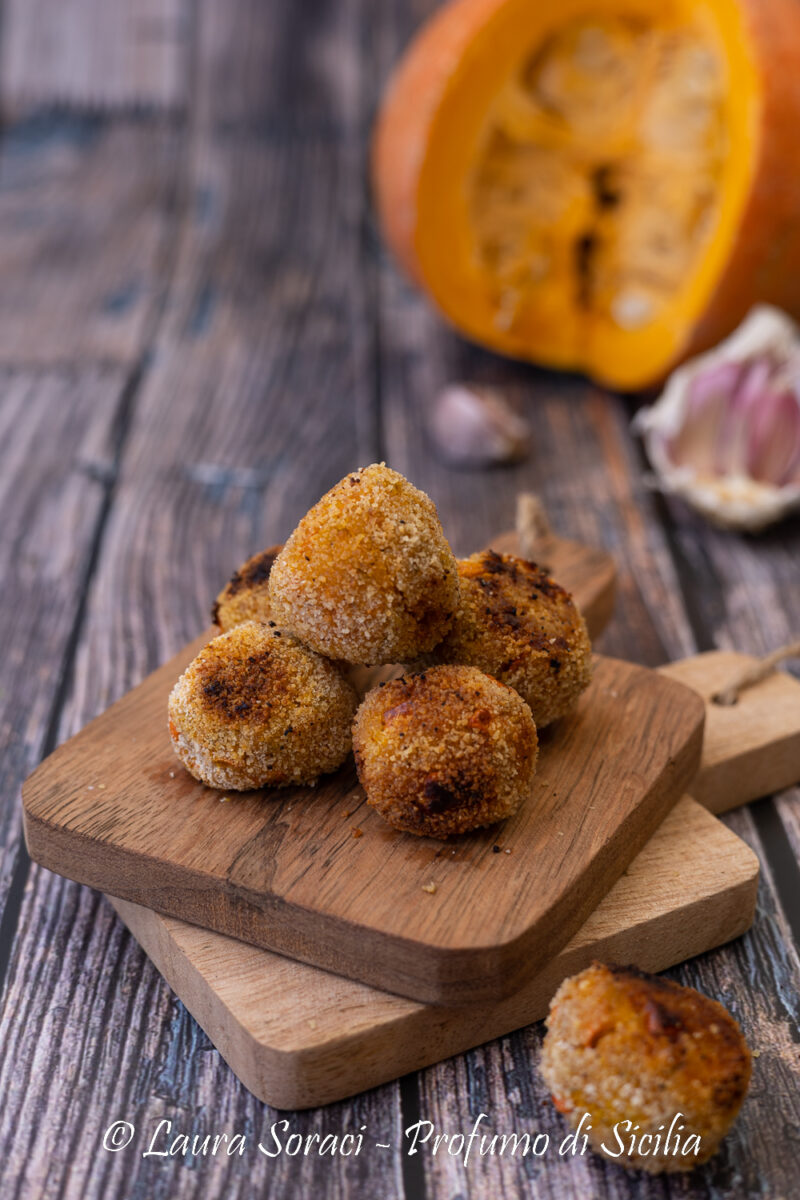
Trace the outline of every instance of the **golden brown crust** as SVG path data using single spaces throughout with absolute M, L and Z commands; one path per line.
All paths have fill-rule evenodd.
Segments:
M 514 688 L 529 704 L 538 729 L 568 712 L 592 680 L 591 646 L 585 624 L 570 595 L 537 565 L 517 557 L 485 550 L 457 563 L 462 596 L 452 629 L 434 650 L 413 666 L 435 663 L 460 663 L 475 666 Z
M 211 787 L 238 790 L 314 782 L 319 775 L 336 769 L 346 757 L 351 747 L 350 727 L 357 700 L 354 690 L 335 666 L 281 630 L 250 620 L 213 639 L 199 653 L 175 685 L 169 699 L 169 728 L 176 753 L 191 774 Z
M 420 674 L 400 677 L 369 692 L 357 712 L 353 729 L 354 749 L 358 773 L 368 801 L 393 827 L 415 834 L 441 838 L 492 824 L 513 814 L 528 793 L 536 764 L 538 743 L 535 726 L 528 707 L 514 691 L 472 667 L 438 666 Z
M 602 1144 L 616 1152 L 620 1145 L 613 1132 L 615 1124 L 629 1120 L 640 1127 L 636 1135 L 654 1134 L 664 1125 L 659 1153 L 648 1143 L 646 1154 L 611 1156 L 621 1165 L 644 1168 L 652 1173 L 690 1169 L 713 1155 L 738 1112 L 749 1085 L 752 1058 L 737 1023 L 721 1004 L 691 989 L 630 967 L 610 967 L 598 963 L 562 983 L 551 1004 L 540 1068 L 558 1109 L 577 1125 L 585 1111 L 591 1115 L 590 1143 L 603 1154 Z M 674 1154 L 674 1143 L 664 1146 L 665 1135 L 676 1112 L 681 1114 L 682 1140 L 696 1133 L 700 1139 L 699 1154 Z M 626 1148 L 630 1144 L 627 1126 L 621 1133 Z
M 402 661 L 430 650 L 449 629 L 460 596 L 455 560 L 445 538 L 433 502 L 398 473 L 379 463 L 353 472 L 327 493 L 300 522 L 271 569 L 269 588 L 274 619 L 320 653 L 332 658 L 365 665 Z
M 253 555 L 235 571 L 226 585 L 219 594 L 212 608 L 212 620 L 224 633 L 247 620 L 267 621 L 271 619 L 269 600 L 269 576 L 275 560 L 283 547 L 279 544 Z

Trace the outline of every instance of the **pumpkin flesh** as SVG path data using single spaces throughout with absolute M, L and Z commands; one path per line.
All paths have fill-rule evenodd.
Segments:
M 741 7 L 733 0 L 666 0 L 658 5 L 640 0 L 562 0 L 550 6 L 523 0 L 459 0 L 474 26 L 459 47 L 451 38 L 452 58 L 428 113 L 414 171 L 410 238 L 411 269 L 447 317 L 470 337 L 502 352 L 550 366 L 579 370 L 619 388 L 634 388 L 657 379 L 686 351 L 728 263 L 752 186 L 758 140 L 761 88 Z M 378 193 L 381 200 L 381 157 L 393 152 L 391 127 L 378 154 Z

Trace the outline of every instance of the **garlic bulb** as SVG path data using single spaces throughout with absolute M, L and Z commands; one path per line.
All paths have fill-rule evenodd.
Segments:
M 502 392 L 495 388 L 463 383 L 454 383 L 443 388 L 432 404 L 429 416 L 429 433 L 440 457 L 453 466 L 466 467 L 481 467 L 521 461 L 529 452 L 531 431 L 528 422 L 516 412 Z
M 637 414 L 632 427 L 644 437 L 646 450 L 657 477 L 655 485 L 666 492 L 678 495 L 712 522 L 725 528 L 755 532 L 778 520 L 800 505 L 800 339 L 796 326 L 784 313 L 767 305 L 754 308 L 736 332 L 711 351 L 685 363 L 673 373 L 657 403 Z

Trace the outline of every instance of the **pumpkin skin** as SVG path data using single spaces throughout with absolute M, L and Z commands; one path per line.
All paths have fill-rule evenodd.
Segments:
M 618 390 L 636 390 L 659 382 L 679 361 L 714 344 L 736 327 L 756 301 L 770 302 L 800 317 L 800 0 L 520 0 L 452 0 L 423 26 L 389 81 L 377 122 L 373 148 L 374 189 L 384 235 L 403 268 L 458 330 L 491 350 L 551 367 L 576 370 Z

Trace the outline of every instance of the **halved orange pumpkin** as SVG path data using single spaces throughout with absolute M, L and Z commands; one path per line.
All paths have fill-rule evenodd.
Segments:
M 461 332 L 496 351 L 553 367 L 576 369 L 619 389 L 635 389 L 658 381 L 679 360 L 716 342 L 738 324 L 755 300 L 769 301 L 800 316 L 800 0 L 454 0 L 429 20 L 406 53 L 386 91 L 375 135 L 373 177 L 384 234 L 403 266 Z

